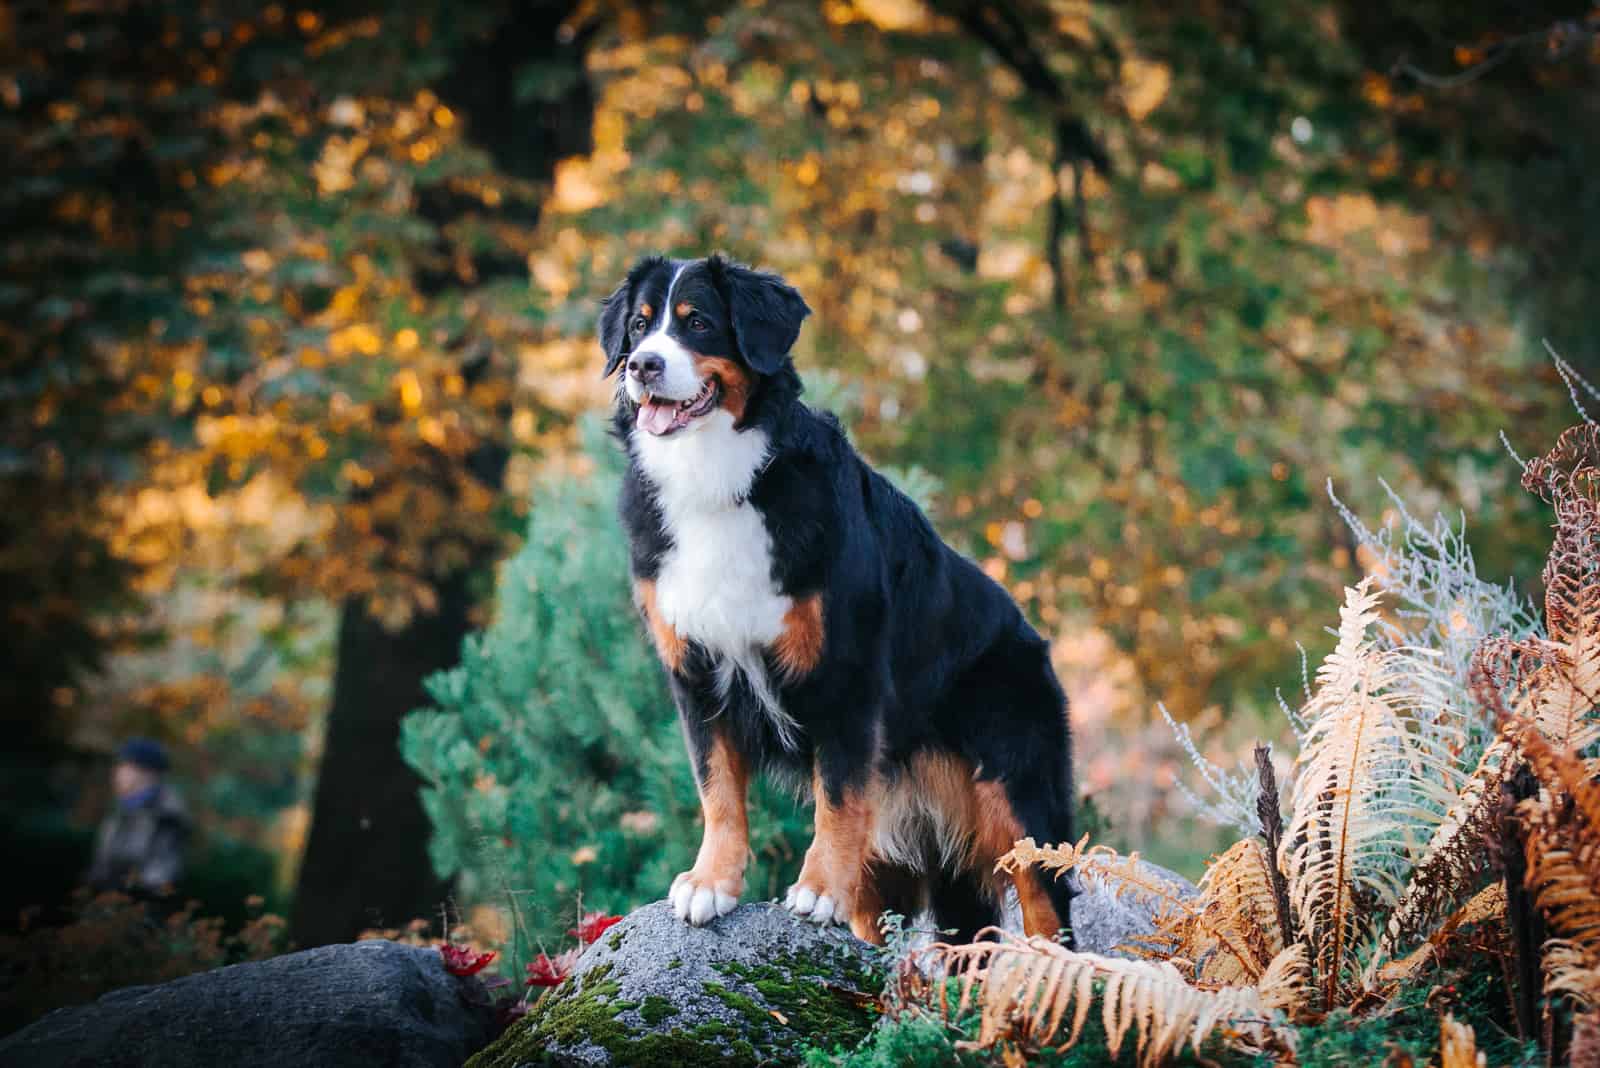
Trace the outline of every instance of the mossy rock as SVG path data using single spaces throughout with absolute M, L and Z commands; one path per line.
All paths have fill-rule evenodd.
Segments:
M 700 929 L 677 920 L 666 902 L 639 908 L 613 930 L 621 935 L 602 939 L 585 952 L 569 980 L 546 995 L 524 1019 L 469 1062 L 469 1068 L 528 1068 L 532 1066 L 745 1068 L 800 1064 L 805 1045 L 851 1046 L 860 1041 L 877 1021 L 875 996 L 883 984 L 871 949 L 840 928 L 820 928 L 798 920 L 775 904 L 748 904 Z

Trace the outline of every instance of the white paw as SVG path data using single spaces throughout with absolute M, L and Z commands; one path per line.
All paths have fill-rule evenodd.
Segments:
M 680 919 L 694 926 L 702 926 L 719 916 L 732 912 L 738 903 L 738 896 L 710 885 L 696 882 L 692 872 L 684 872 L 677 876 L 672 885 L 669 894 L 675 915 Z
M 845 923 L 845 917 L 837 913 L 834 899 L 826 894 L 819 894 L 810 887 L 800 884 L 789 887 L 784 906 L 797 916 L 805 918 L 816 924 L 823 925 L 833 922 Z

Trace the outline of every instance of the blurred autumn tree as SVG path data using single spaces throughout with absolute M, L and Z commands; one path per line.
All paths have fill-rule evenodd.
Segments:
M 944 481 L 941 524 L 1060 638 L 1089 627 L 1130 657 L 1138 690 L 1184 711 L 1248 707 L 1282 677 L 1292 640 L 1321 641 L 1308 597 L 1347 576 L 1353 548 L 1319 493 L 1330 475 L 1362 507 L 1382 472 L 1419 500 L 1462 499 L 1497 530 L 1495 572 L 1526 564 L 1531 511 L 1517 511 L 1494 431 L 1544 440 L 1559 399 L 1535 341 L 1546 332 L 1578 363 L 1596 356 L 1594 248 L 1570 246 L 1594 221 L 1595 20 L 1581 7 L 1311 2 L 1182 5 L 861 0 L 656 4 L 611 2 L 183 3 L 173 0 L 0 1 L 0 225 L 0 484 L 3 500 L 4 711 L 15 739 L 143 726 L 179 742 L 224 794 L 284 806 L 318 704 L 330 706 L 296 937 L 315 942 L 432 906 L 413 778 L 393 754 L 397 718 L 423 701 L 420 678 L 452 661 L 533 462 L 561 464 L 572 411 L 601 403 L 590 336 L 594 303 L 639 252 L 722 249 L 785 271 L 816 307 L 798 357 L 860 383 L 859 440 L 876 459 L 926 466 Z M 184 669 L 152 663 L 139 688 L 98 687 L 86 670 L 129 649 L 184 650 Z M 1489 72 L 1443 88 L 1417 80 L 1488 63 Z
M 423 700 L 421 677 L 453 662 L 468 622 L 473 576 L 499 555 L 498 493 L 512 428 L 533 440 L 545 413 L 526 405 L 511 418 L 516 359 L 536 315 L 524 297 L 532 227 L 554 159 L 586 148 L 590 134 L 580 40 L 557 32 L 571 5 L 334 4 L 293 10 L 280 5 L 106 2 L 7 6 L 5 150 L 22 168 L 5 185 L 7 334 L 7 624 L 34 644 L 16 643 L 11 712 L 33 727 L 50 721 L 41 708 L 72 704 L 75 676 L 109 640 L 122 594 L 155 592 L 185 580 L 198 511 L 225 501 L 262 537 L 218 574 L 232 592 L 291 605 L 315 599 L 341 605 L 330 714 L 293 935 L 304 944 L 350 938 L 363 926 L 430 913 L 443 893 L 427 867 L 415 779 L 394 752 L 398 717 Z M 218 717 L 272 713 L 275 701 L 241 702 L 222 679 L 173 680 L 145 696 L 168 736 L 205 735 Z

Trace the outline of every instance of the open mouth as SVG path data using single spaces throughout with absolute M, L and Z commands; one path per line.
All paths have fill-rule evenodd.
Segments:
M 680 401 L 654 398 L 646 393 L 641 400 L 636 418 L 636 425 L 654 436 L 665 436 L 681 430 L 695 420 L 708 414 L 718 405 L 720 387 L 715 377 L 708 377 L 700 390 L 694 397 Z

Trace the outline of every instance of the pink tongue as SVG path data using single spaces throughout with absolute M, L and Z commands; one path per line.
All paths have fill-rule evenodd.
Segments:
M 637 417 L 637 425 L 654 435 L 660 435 L 670 430 L 676 414 L 676 405 L 648 403 L 640 407 Z

